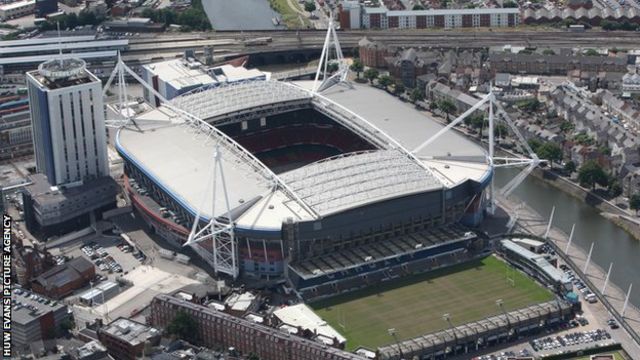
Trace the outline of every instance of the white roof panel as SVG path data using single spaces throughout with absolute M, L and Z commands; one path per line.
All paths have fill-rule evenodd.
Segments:
M 47 44 L 75 42 L 91 41 L 96 39 L 94 35 L 87 35 L 85 36 L 69 36 L 63 37 L 33 38 L 18 40 L 6 40 L 2 41 L 2 47 L 23 46 L 42 45 Z

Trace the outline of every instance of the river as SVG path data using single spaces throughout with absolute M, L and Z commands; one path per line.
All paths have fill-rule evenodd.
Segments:
M 233 30 L 238 31 L 242 30 L 246 31 L 255 30 L 270 30 L 283 29 L 284 25 L 277 25 L 273 23 L 272 18 L 280 18 L 280 15 L 271 8 L 268 0 L 202 0 L 203 7 L 214 29 L 220 31 L 226 31 Z
M 610 280 L 626 292 L 630 283 L 636 282 L 633 288 L 630 302 L 640 308 L 640 242 L 615 224 L 600 215 L 598 210 L 571 196 L 535 177 L 530 176 L 511 194 L 524 201 L 542 216 L 548 219 L 554 204 L 556 208 L 554 216 L 553 225 L 569 234 L 574 223 L 576 227 L 573 239 L 573 244 L 581 246 L 587 253 L 592 242 L 595 242 L 592 260 L 606 271 L 610 263 L 614 262 Z M 503 185 L 517 173 L 518 169 L 498 169 L 496 173 L 496 189 Z

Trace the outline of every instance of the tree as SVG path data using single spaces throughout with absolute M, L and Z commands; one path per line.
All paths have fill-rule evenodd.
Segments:
M 305 11 L 310 12 L 312 12 L 316 10 L 316 6 L 314 1 L 306 1 L 304 5 L 304 7 Z
M 584 51 L 584 55 L 589 56 L 597 56 L 600 54 L 595 49 L 589 48 Z
M 378 70 L 373 68 L 366 69 L 363 75 L 365 79 L 370 80 L 368 81 L 372 84 L 375 79 L 379 76 L 379 74 Z
M 508 132 L 508 129 L 506 125 L 502 124 L 495 124 L 494 127 L 494 136 L 497 138 L 504 138 Z
M 504 8 L 517 8 L 519 7 L 518 3 L 512 0 L 508 0 L 504 2 L 503 5 Z
M 533 152 L 537 154 L 538 150 L 542 145 L 542 143 L 539 139 L 535 138 L 532 138 L 527 141 L 527 142 L 533 151 Z
M 622 195 L 623 191 L 622 187 L 620 183 L 617 179 L 613 178 L 609 181 L 608 191 L 609 195 L 611 198 L 615 198 L 621 195 Z
M 519 101 L 516 105 L 518 108 L 524 111 L 531 113 L 535 112 L 540 108 L 541 104 L 537 99 L 530 99 L 532 100 L 527 100 Z
M 629 205 L 631 209 L 635 210 L 637 214 L 640 209 L 640 194 L 635 194 L 631 196 Z
M 560 130 L 566 133 L 573 131 L 575 129 L 575 125 L 569 121 L 565 121 L 560 124 Z
M 549 49 L 544 49 L 542 53 L 544 54 L 542 55 L 556 55 L 554 51 L 555 50 Z
M 250 360 L 260 360 L 260 358 L 254 353 L 250 353 L 247 359 Z
M 406 89 L 405 88 L 404 84 L 401 83 L 403 82 L 397 82 L 394 86 L 394 92 L 396 95 L 400 95 L 404 93 Z
M 419 5 L 418 3 L 414 5 L 412 9 L 413 10 L 424 10 L 424 6 L 420 4 Z
M 571 161 L 568 161 L 564 166 L 564 171 L 569 174 L 570 174 L 576 171 L 576 166 L 575 162 Z
M 337 71 L 339 69 L 339 65 L 337 62 L 333 61 L 327 64 L 327 70 L 329 73 L 333 73 Z
M 477 129 L 478 131 L 479 138 L 482 138 L 483 134 L 483 129 L 488 126 L 488 119 L 485 118 L 484 114 L 475 114 L 470 116 L 465 119 L 465 123 L 469 126 L 474 129 Z
M 447 123 L 450 122 L 449 115 L 455 112 L 457 109 L 456 105 L 450 100 L 446 99 L 442 100 L 438 102 L 438 107 L 442 112 L 446 114 L 446 117 Z
M 602 168 L 597 162 L 593 160 L 589 160 L 584 163 L 580 168 L 578 172 L 578 180 L 582 186 L 591 187 L 592 190 L 594 190 L 596 185 L 607 186 L 609 180 L 608 176 Z
M 414 88 L 411 93 L 410 96 L 412 102 L 414 103 L 424 100 L 424 95 L 423 91 L 419 88 Z
M 168 324 L 167 329 L 168 333 L 176 336 L 181 339 L 186 339 L 193 340 L 194 335 L 197 333 L 197 324 L 195 320 L 187 313 L 183 311 L 178 311 L 175 316 L 173 320 Z
M 364 70 L 364 66 L 360 60 L 359 58 L 355 58 L 350 66 L 350 70 L 354 72 L 356 72 L 358 80 L 360 77 L 360 73 Z
M 574 137 L 574 141 L 581 145 L 591 145 L 595 142 L 594 141 L 588 134 L 584 133 L 579 133 Z
M 537 149 L 536 153 L 540 158 L 545 159 L 550 161 L 552 166 L 554 161 L 561 161 L 563 156 L 562 148 L 558 145 L 552 142 L 545 142 Z
M 378 79 L 378 84 L 381 86 L 385 89 L 387 89 L 393 82 L 389 75 L 381 75 Z

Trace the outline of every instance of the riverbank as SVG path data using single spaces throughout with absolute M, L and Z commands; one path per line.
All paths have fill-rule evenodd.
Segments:
M 609 220 L 631 235 L 635 240 L 640 240 L 640 222 L 633 220 L 627 212 L 588 190 L 548 170 L 540 168 L 536 168 L 531 175 L 561 191 L 566 193 L 592 207 L 600 211 L 600 215 Z
M 622 326 L 624 321 L 624 331 L 617 331 L 616 339 L 620 341 L 625 349 L 633 359 L 640 359 L 640 348 L 637 335 L 640 331 L 640 310 L 630 301 L 624 315 L 621 314 L 626 293 L 619 285 L 626 286 L 628 284 L 619 284 L 614 281 L 608 281 L 605 292 L 603 291 L 607 272 L 591 258 L 587 267 L 586 263 L 590 257 L 585 249 L 574 242 L 568 247 L 568 235 L 558 227 L 552 226 L 550 230 L 548 240 L 556 250 L 557 254 L 565 260 L 579 277 L 587 284 L 592 292 L 596 293 L 600 301 L 595 304 L 585 304 L 596 318 L 600 324 L 604 324 L 613 315 Z M 516 198 L 508 198 L 498 197 L 498 203 L 506 214 L 515 214 L 518 218 L 514 233 L 520 233 L 529 234 L 534 238 L 542 239 L 547 231 L 547 220 L 534 209 L 527 204 Z
M 635 239 L 640 241 L 640 221 L 636 222 L 625 218 L 625 216 L 631 218 L 631 214 L 621 208 L 573 182 L 555 173 L 537 166 L 531 174 L 532 176 L 598 210 L 601 216 L 625 231 Z M 462 135 L 479 144 L 486 145 L 485 141 L 480 139 L 474 134 L 469 134 L 465 128 L 453 127 L 452 130 L 456 131 Z M 511 150 L 500 147 L 499 142 L 496 146 L 496 154 L 505 156 L 516 157 L 520 157 L 523 155 L 514 153 Z M 430 111 L 426 110 L 421 111 L 432 119 L 444 126 L 448 125 L 444 119 Z

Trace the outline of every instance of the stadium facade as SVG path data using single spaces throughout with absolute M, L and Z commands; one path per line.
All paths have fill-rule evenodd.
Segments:
M 485 210 L 485 193 L 493 174 L 491 163 L 483 147 L 451 130 L 417 153 L 409 152 L 443 127 L 407 104 L 381 90 L 356 84 L 350 87 L 335 86 L 319 93 L 311 91 L 311 82 L 251 81 L 197 90 L 171 99 L 169 104 L 136 116 L 136 127 L 122 127 L 116 137 L 116 148 L 125 161 L 125 185 L 132 202 L 150 228 L 178 248 L 186 242 L 195 218 L 204 225 L 213 217 L 224 223 L 233 222 L 238 268 L 243 277 L 288 278 L 299 290 L 314 289 L 325 283 L 377 271 L 386 273 L 393 265 L 406 266 L 415 262 L 467 251 L 477 238 L 463 227 L 479 224 Z M 214 266 L 213 245 L 211 240 L 191 244 L 197 253 Z M 219 153 L 224 175 L 212 175 L 215 150 Z M 197 125 L 183 121 L 186 113 L 205 121 Z

